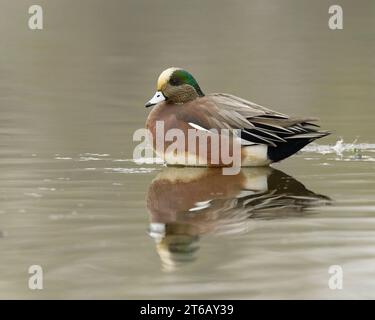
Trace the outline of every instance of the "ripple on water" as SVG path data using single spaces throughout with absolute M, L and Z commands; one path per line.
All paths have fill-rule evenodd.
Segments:
M 336 156 L 333 158 L 329 158 L 326 160 L 335 161 L 353 161 L 374 162 L 375 158 L 370 155 L 365 153 L 370 153 L 375 152 L 375 144 L 369 143 L 357 143 L 357 139 L 352 143 L 344 143 L 343 139 L 339 139 L 334 145 L 320 145 L 316 143 L 312 143 L 303 148 L 301 152 L 305 153 L 320 154 L 325 155 L 329 154 L 333 154 Z M 305 157 L 304 160 L 316 160 L 316 158 L 310 157 Z M 327 163 L 323 163 L 320 165 L 330 165 Z
M 357 143 L 356 139 L 353 143 L 344 143 L 344 139 L 340 139 L 333 145 L 321 145 L 316 143 L 312 143 L 304 147 L 301 151 L 304 152 L 309 152 L 314 153 L 325 154 L 334 153 L 339 155 L 345 152 L 364 151 L 371 152 L 375 152 L 375 144 L 371 143 Z
M 112 172 L 128 174 L 139 174 L 150 173 L 161 169 L 155 168 L 149 168 L 141 167 L 139 168 L 105 168 L 106 172 Z

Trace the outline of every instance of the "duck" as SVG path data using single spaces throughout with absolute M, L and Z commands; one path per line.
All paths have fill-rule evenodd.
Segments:
M 223 149 L 223 142 L 215 145 L 207 138 L 207 152 L 200 152 L 188 146 L 188 131 L 195 131 L 199 134 L 208 136 L 213 132 L 221 137 L 225 136 L 221 132 L 225 130 L 234 130 L 232 136 L 236 136 L 229 148 L 232 153 L 237 144 L 240 151 L 240 166 L 245 167 L 267 166 L 273 163 L 281 161 L 296 153 L 308 144 L 317 139 L 327 136 L 331 132 L 319 130 L 320 126 L 316 124 L 317 118 L 289 116 L 231 94 L 223 93 L 217 93 L 205 94 L 192 74 L 181 68 L 169 67 L 158 76 L 156 92 L 152 98 L 146 103 L 145 108 L 153 107 L 146 120 L 146 129 L 150 132 L 153 148 L 157 155 L 163 159 L 167 165 L 217 167 L 229 165 L 222 159 L 221 152 L 218 161 L 212 153 L 215 148 Z M 183 133 L 184 139 L 167 139 L 167 132 L 173 129 Z M 158 130 L 158 123 L 163 125 L 163 131 Z M 177 153 L 179 146 L 183 152 Z M 171 148 L 173 144 L 175 148 Z

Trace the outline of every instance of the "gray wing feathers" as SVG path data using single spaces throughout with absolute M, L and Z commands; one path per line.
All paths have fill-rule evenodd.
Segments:
M 327 131 L 317 131 L 317 125 L 310 122 L 318 120 L 314 118 L 294 118 L 274 111 L 254 103 L 229 94 L 216 93 L 207 96 L 213 103 L 206 110 L 209 121 L 211 127 L 219 128 L 242 129 L 242 134 L 241 138 L 252 143 L 264 144 L 274 146 L 279 143 L 284 143 L 291 139 L 311 139 L 311 141 L 329 134 Z

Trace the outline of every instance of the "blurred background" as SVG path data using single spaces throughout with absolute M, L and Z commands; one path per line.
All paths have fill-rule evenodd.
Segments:
M 71 0 L 49 1 L 0 0 L 0 201 L 0 248 L 2 256 L 0 264 L 0 297 L 103 298 L 335 298 L 375 297 L 373 248 L 375 243 L 373 214 L 375 210 L 374 187 L 374 169 L 375 33 L 375 2 L 370 0 L 340 1 L 344 15 L 344 30 L 328 29 L 328 9 L 332 1 L 283 0 L 221 1 Z M 154 93 L 158 74 L 169 66 L 183 67 L 194 75 L 204 92 L 228 92 L 287 114 L 319 117 L 322 128 L 334 132 L 297 156 L 277 166 L 317 193 L 335 200 L 331 206 L 324 206 L 312 216 L 259 222 L 222 239 L 210 230 L 200 243 L 199 259 L 181 268 L 163 266 L 171 264 L 170 251 L 158 251 L 147 233 L 150 210 L 145 201 L 151 180 L 164 168 L 160 165 L 137 165 L 132 160 L 134 130 L 143 127 L 149 111 L 143 107 Z M 347 266 L 345 291 L 332 291 L 327 287 L 328 267 L 333 263 Z M 41 264 L 45 271 L 45 290 L 33 292 L 27 288 L 27 269 L 30 264 Z M 28 7 L 33 4 L 42 5 L 44 17 L 44 30 L 35 31 L 28 29 Z

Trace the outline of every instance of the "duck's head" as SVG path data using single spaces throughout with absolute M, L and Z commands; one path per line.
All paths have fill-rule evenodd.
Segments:
M 204 95 L 197 82 L 192 75 L 188 72 L 180 68 L 176 68 L 172 67 L 165 70 L 161 73 L 158 79 L 157 84 L 157 90 L 155 94 L 149 102 L 144 106 L 149 107 L 159 103 L 163 101 L 167 101 L 169 103 L 185 103 L 189 101 L 193 100 Z

